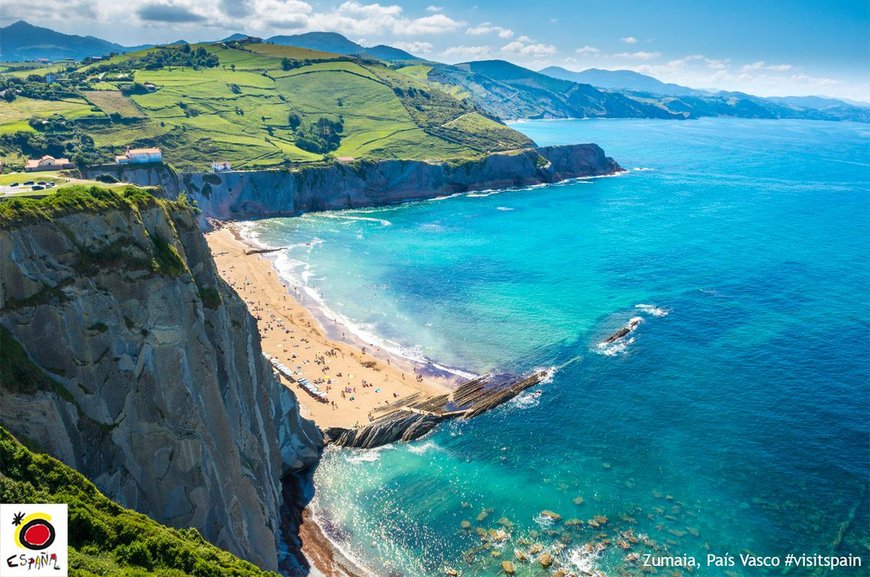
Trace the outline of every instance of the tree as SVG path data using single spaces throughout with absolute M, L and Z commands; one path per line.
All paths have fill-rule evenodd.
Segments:
M 231 64 L 230 67 L 233 72 L 235 72 L 236 68 L 235 64 Z
M 290 112 L 288 118 L 288 122 L 291 130 L 296 130 L 300 126 L 301 122 L 301 118 L 298 114 L 294 112 Z
M 292 63 L 289 58 L 285 57 L 284 57 L 281 62 L 282 70 L 287 71 L 291 69 L 292 67 Z

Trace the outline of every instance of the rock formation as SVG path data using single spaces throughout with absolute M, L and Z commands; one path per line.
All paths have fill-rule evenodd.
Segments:
M 142 185 L 160 184 L 171 198 L 183 191 L 202 209 L 204 216 L 225 220 L 301 214 L 307 212 L 392 204 L 409 200 L 430 198 L 468 191 L 526 186 L 560 181 L 572 178 L 613 174 L 623 169 L 594 143 L 565 146 L 554 146 L 488 155 L 479 159 L 451 162 L 433 162 L 402 160 L 361 161 L 301 167 L 285 170 L 247 171 L 220 173 L 189 173 L 176 176 L 156 168 L 117 168 L 89 171 L 88 176 L 111 174 L 118 179 Z
M 293 475 L 318 461 L 322 438 L 314 424 L 300 417 L 296 397 L 276 381 L 261 351 L 256 322 L 235 292 L 219 276 L 192 209 L 155 199 L 143 204 L 94 210 L 72 208 L 48 218 L 26 218 L 0 226 L 0 294 L 3 353 L 28 378 L 0 383 L 0 422 L 17 436 L 87 475 L 106 495 L 167 525 L 197 528 L 208 540 L 266 569 L 277 569 L 282 480 L 293 483 Z

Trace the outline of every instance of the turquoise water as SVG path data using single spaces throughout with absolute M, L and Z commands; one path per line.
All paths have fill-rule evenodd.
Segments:
M 568 570 L 599 570 L 608 575 L 639 575 L 641 561 L 626 560 L 630 552 L 696 556 L 701 564 L 698 575 L 785 575 L 786 569 L 706 568 L 706 553 L 863 555 L 863 568 L 819 572 L 832 575 L 868 575 L 870 536 L 870 336 L 870 126 L 844 123 L 712 119 L 682 122 L 632 120 L 536 122 L 515 125 L 541 144 L 596 141 L 630 171 L 621 176 L 523 190 L 465 195 L 395 207 L 261 221 L 251 229 L 264 243 L 293 246 L 277 261 L 283 272 L 372 342 L 473 372 L 560 367 L 551 381 L 477 420 L 449 423 L 424 440 L 371 452 L 328 450 L 316 476 L 316 510 L 342 545 L 379 575 L 441 576 L 448 565 L 469 576 L 498 574 L 500 562 L 537 542 Z M 625 344 L 601 349 L 599 342 L 634 316 L 644 319 Z M 483 542 L 477 531 L 505 527 L 506 541 Z M 519 575 L 544 575 L 539 565 L 516 562 Z M 544 509 L 562 515 L 557 523 L 539 517 Z M 587 523 L 601 514 L 608 520 L 596 528 Z M 584 551 L 606 539 L 597 556 Z M 807 569 L 792 569 L 791 575 L 815 574 Z

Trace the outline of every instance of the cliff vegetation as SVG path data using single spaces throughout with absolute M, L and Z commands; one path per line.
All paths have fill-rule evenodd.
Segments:
M 23 445 L 4 428 L 0 427 L 0 503 L 65 503 L 69 505 L 70 573 L 73 577 L 114 576 L 220 577 L 226 575 L 248 577 L 273 575 L 205 541 L 196 529 L 177 529 L 166 527 L 141 514 L 118 505 L 105 496 L 84 476 L 50 456 L 32 451 Z

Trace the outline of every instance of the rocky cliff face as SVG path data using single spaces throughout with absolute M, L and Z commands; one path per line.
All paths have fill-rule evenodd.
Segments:
M 181 186 L 207 215 L 221 219 L 240 219 L 254 217 L 297 214 L 306 212 L 391 204 L 414 199 L 429 198 L 467 191 L 524 186 L 558 181 L 576 177 L 611 174 L 621 169 L 614 160 L 605 156 L 601 148 L 594 144 L 559 147 L 548 147 L 511 154 L 493 154 L 478 160 L 455 164 L 392 160 L 373 162 L 365 161 L 285 171 L 241 172 L 217 174 L 188 174 L 182 176 Z
M 300 417 L 295 396 L 276 381 L 262 355 L 255 321 L 234 291 L 220 279 L 193 212 L 154 201 L 143 206 L 62 214 L 50 219 L 38 218 L 0 227 L 0 321 L 5 355 L 20 354 L 16 363 L 29 377 L 18 382 L 0 382 L 0 422 L 21 439 L 26 439 L 88 476 L 105 494 L 168 525 L 197 528 L 210 541 L 264 568 L 276 569 L 282 482 L 317 461 L 321 443 L 318 429 Z
M 480 159 L 454 163 L 391 160 L 367 161 L 296 168 L 291 170 L 245 171 L 222 173 L 190 173 L 177 176 L 154 169 L 126 168 L 112 173 L 115 178 L 141 185 L 161 184 L 170 197 L 184 191 L 194 200 L 206 216 L 224 220 L 300 214 L 306 212 L 391 204 L 409 200 L 429 198 L 467 191 L 524 186 L 561 181 L 570 178 L 611 174 L 622 169 L 595 144 L 543 147 L 512 153 L 492 154 Z M 87 175 L 92 177 L 106 171 L 92 171 Z

